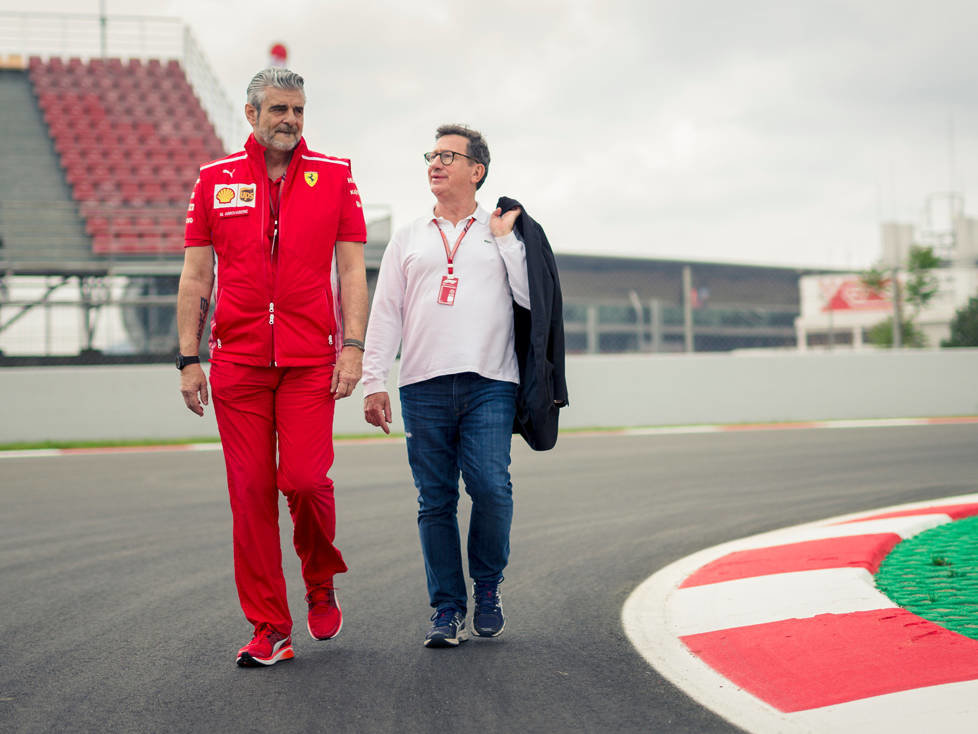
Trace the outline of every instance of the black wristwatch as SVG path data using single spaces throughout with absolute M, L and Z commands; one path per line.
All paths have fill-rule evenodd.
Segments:
M 200 363 L 200 359 L 199 356 L 185 356 L 179 353 L 176 358 L 176 366 L 178 370 L 182 371 L 187 365 Z

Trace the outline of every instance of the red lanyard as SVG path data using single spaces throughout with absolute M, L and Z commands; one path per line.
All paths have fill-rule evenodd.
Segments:
M 443 242 L 448 264 L 448 275 L 453 276 L 453 259 L 462 241 L 476 219 L 472 216 L 468 221 L 462 232 L 457 239 L 453 248 L 449 248 L 448 240 L 444 232 L 438 224 L 437 218 L 432 220 L 438 230 Z
M 278 218 L 279 205 L 281 197 L 281 189 L 285 174 L 276 179 L 268 178 L 269 194 L 268 198 L 270 207 L 274 218 Z
M 270 223 L 272 227 L 270 242 L 270 253 L 273 257 L 276 248 L 279 220 L 279 214 L 281 195 L 281 186 L 284 175 L 276 180 L 269 179 L 269 192 L 268 199 L 272 217 Z M 266 230 L 266 237 L 268 233 Z

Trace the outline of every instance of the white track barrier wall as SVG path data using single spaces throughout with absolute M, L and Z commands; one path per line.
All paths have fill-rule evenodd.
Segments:
M 978 348 L 924 351 L 838 351 L 821 353 L 763 352 L 732 354 L 575 356 L 568 359 L 567 368 L 571 407 L 561 412 L 561 428 L 619 427 L 978 415 Z M 178 375 L 172 366 L 130 366 L 25 368 L 0 368 L 0 443 L 25 441 L 176 439 L 218 436 L 211 405 L 202 419 L 187 411 L 178 392 Z M 335 435 L 380 433 L 362 420 L 362 392 L 337 403 Z M 394 432 L 402 432 L 397 394 L 393 389 Z

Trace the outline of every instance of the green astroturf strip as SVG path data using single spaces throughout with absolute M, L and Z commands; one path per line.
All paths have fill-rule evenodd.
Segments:
M 955 632 L 978 640 L 978 516 L 942 525 L 921 533 L 898 544 L 884 560 L 875 577 L 877 587 L 899 606 Z

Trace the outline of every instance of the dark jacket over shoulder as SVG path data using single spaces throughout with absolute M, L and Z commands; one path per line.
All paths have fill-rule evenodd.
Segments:
M 520 375 L 514 433 L 520 433 L 531 448 L 542 451 L 553 448 L 557 440 L 559 409 L 569 404 L 565 376 L 565 354 L 562 297 L 554 255 L 542 227 L 528 215 L 525 208 L 516 200 L 501 196 L 496 205 L 505 212 L 519 206 L 523 213 L 516 219 L 515 230 L 525 246 L 529 291 L 530 311 L 514 303 L 515 345 Z

